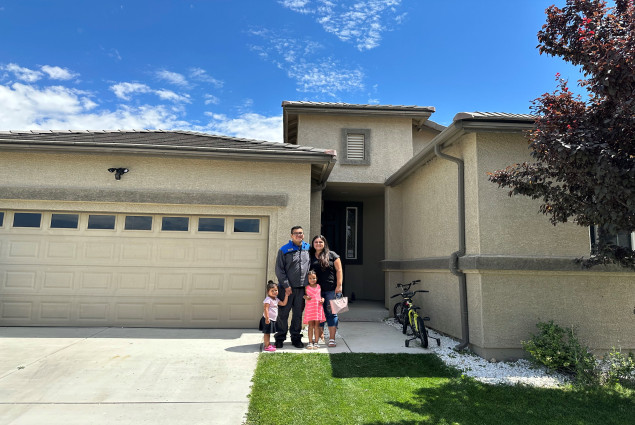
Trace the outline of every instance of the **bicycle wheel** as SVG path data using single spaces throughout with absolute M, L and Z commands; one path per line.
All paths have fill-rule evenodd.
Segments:
M 424 322 L 420 317 L 417 317 L 417 335 L 420 340 L 422 348 L 427 348 L 428 346 L 428 338 L 427 331 L 425 327 Z
M 393 309 L 394 317 L 398 322 L 398 323 L 403 324 L 404 320 L 404 315 L 405 311 L 404 307 L 403 302 L 398 302 L 400 303 L 395 304 Z

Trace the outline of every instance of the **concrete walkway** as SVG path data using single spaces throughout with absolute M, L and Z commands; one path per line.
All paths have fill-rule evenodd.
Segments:
M 256 330 L 222 329 L 78 328 L 46 328 L 0 327 L 0 425 L 10 425 L 167 424 L 241 424 L 247 411 L 252 377 L 262 345 L 262 334 Z M 297 349 L 288 344 L 279 352 L 306 353 L 374 352 L 379 353 L 421 353 L 420 349 L 405 347 L 402 333 L 381 322 L 388 312 L 376 303 L 360 303 L 343 315 L 335 348 L 322 347 L 318 350 Z

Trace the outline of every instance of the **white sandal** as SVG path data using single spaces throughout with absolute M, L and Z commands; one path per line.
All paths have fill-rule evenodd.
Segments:
M 328 346 L 331 347 L 336 347 L 336 344 L 335 339 L 329 339 Z

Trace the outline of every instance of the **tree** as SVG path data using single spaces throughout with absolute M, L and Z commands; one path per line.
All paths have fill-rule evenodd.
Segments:
M 585 78 L 578 83 L 589 93 L 586 101 L 570 92 L 566 81 L 556 74 L 558 86 L 554 92 L 545 94 L 533 101 L 531 109 L 536 115 L 535 127 L 529 134 L 529 146 L 535 163 L 517 164 L 489 174 L 489 180 L 503 187 L 511 188 L 509 195 L 522 195 L 541 200 L 540 212 L 548 216 L 553 225 L 571 220 L 582 226 L 596 226 L 610 234 L 635 231 L 635 27 L 634 0 L 615 0 L 615 8 L 609 8 L 602 0 L 567 0 L 565 8 L 551 6 L 546 11 L 547 19 L 538 35 L 540 53 L 558 56 L 582 69 Z M 579 260 L 586 266 L 615 263 L 635 270 L 635 250 L 614 245 L 600 237 L 589 258 Z

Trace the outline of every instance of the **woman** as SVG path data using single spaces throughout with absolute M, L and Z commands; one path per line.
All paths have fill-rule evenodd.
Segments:
M 317 281 L 321 288 L 321 293 L 324 300 L 324 307 L 326 318 L 326 322 L 329 328 L 329 338 L 328 347 L 336 347 L 335 337 L 338 324 L 338 315 L 331 312 L 330 300 L 335 299 L 337 294 L 342 294 L 343 274 L 342 265 L 339 255 L 334 252 L 329 250 L 327 241 L 325 237 L 321 235 L 317 235 L 312 240 L 309 252 L 311 261 L 310 266 L 316 273 L 318 279 Z

